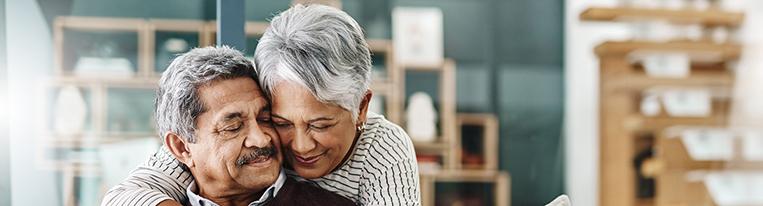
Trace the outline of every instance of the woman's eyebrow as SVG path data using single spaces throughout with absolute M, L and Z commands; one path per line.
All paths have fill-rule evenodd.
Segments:
M 332 117 L 317 117 L 319 118 L 315 118 L 308 121 L 308 123 L 311 123 L 319 121 L 327 121 L 334 120 L 334 118 Z
M 281 119 L 288 120 L 288 119 L 281 116 L 277 114 L 271 112 L 271 117 L 273 117 Z

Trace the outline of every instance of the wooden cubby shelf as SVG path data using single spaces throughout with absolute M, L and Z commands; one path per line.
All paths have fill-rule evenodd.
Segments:
M 595 47 L 594 51 L 599 57 L 614 56 L 623 56 L 637 51 L 658 52 L 685 52 L 691 54 L 715 54 L 723 60 L 731 60 L 738 59 L 742 51 L 742 47 L 740 44 L 728 43 L 716 43 L 701 41 L 676 41 L 662 42 L 633 40 L 631 41 L 606 41 Z
M 593 7 L 585 10 L 580 16 L 581 20 L 598 21 L 628 21 L 651 20 L 664 20 L 680 24 L 699 24 L 707 26 L 720 26 L 735 27 L 740 25 L 743 21 L 744 17 L 744 13 L 740 12 L 731 12 L 714 9 L 703 10 L 687 9 L 664 9 L 652 8 L 616 7 Z

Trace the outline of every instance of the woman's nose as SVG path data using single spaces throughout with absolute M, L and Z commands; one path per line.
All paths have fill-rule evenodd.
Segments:
M 309 135 L 304 133 L 305 132 L 298 132 L 295 136 L 291 145 L 291 148 L 295 153 L 300 154 L 306 154 L 313 150 L 316 146 L 316 142 Z

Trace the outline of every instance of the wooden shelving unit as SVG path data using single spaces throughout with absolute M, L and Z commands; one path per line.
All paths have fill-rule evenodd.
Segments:
M 457 148 L 456 137 L 456 123 L 455 74 L 456 64 L 454 60 L 450 59 L 446 59 L 442 65 L 434 66 L 402 66 L 401 76 L 404 77 L 405 73 L 410 71 L 425 72 L 430 72 L 437 73 L 439 78 L 438 89 L 440 103 L 438 112 L 439 126 L 438 136 L 434 142 L 421 142 L 413 141 L 414 145 L 417 149 L 417 154 L 425 153 L 438 155 L 442 157 L 442 168 L 451 169 L 456 167 L 455 162 L 460 161 L 455 159 L 454 148 Z M 405 81 L 399 81 L 401 95 L 405 93 Z M 404 106 L 405 101 L 401 101 L 398 105 Z M 405 125 L 405 121 L 404 117 L 400 125 Z M 417 138 L 411 137 L 415 140 Z
M 599 204 L 624 206 L 643 205 L 664 205 L 652 198 L 638 198 L 636 193 L 638 172 L 634 166 L 634 159 L 640 151 L 650 148 L 649 142 L 663 130 L 672 126 L 684 124 L 710 126 L 723 126 L 727 124 L 730 100 L 727 96 L 714 97 L 711 103 L 712 115 L 703 117 L 673 117 L 662 112 L 656 116 L 646 116 L 641 114 L 638 108 L 644 91 L 657 87 L 709 89 L 730 93 L 734 83 L 733 71 L 728 70 L 728 62 L 738 60 L 742 51 L 742 46 L 734 43 L 715 43 L 708 41 L 695 41 L 677 40 L 661 42 L 638 40 L 629 41 L 606 41 L 595 47 L 594 52 L 600 59 L 600 170 Z M 699 24 L 705 28 L 716 27 L 735 27 L 740 25 L 745 17 L 743 13 L 722 11 L 714 8 L 709 10 L 625 8 L 615 8 L 593 7 L 585 10 L 580 16 L 581 20 L 598 21 L 643 21 L 660 20 L 678 24 Z M 645 72 L 640 62 L 634 62 L 633 57 L 648 55 L 659 55 L 666 52 L 687 54 L 690 58 L 690 74 L 686 77 L 676 78 L 652 77 Z M 662 196 L 665 188 L 657 188 L 655 196 Z M 672 181 L 658 178 L 656 181 L 658 185 Z
M 648 166 L 649 170 L 642 172 L 655 178 L 658 193 L 655 199 L 657 205 L 717 205 L 709 193 L 708 189 L 697 173 L 728 170 L 747 171 L 763 171 L 763 161 L 755 160 L 746 160 L 740 152 L 743 151 L 741 137 L 750 131 L 718 127 L 709 127 L 693 126 L 689 127 L 677 126 L 666 129 L 657 136 L 655 156 Z M 689 153 L 687 146 L 681 138 L 682 132 L 690 130 L 698 131 L 707 130 L 713 130 L 727 132 L 732 135 L 729 139 L 733 153 L 730 158 L 723 160 L 718 159 L 710 160 L 695 160 Z
M 670 9 L 648 8 L 634 8 L 622 7 L 618 8 L 608 7 L 593 7 L 587 9 L 580 14 L 581 20 L 596 21 L 632 21 L 655 20 L 665 20 L 676 23 L 687 24 L 699 24 L 707 26 L 722 26 L 735 27 L 740 25 L 743 21 L 744 17 L 744 13 L 740 12 L 731 12 L 714 9 L 705 10 L 685 9 Z
M 216 32 L 216 21 L 127 18 L 78 17 L 64 16 L 56 18 L 53 25 L 54 47 L 54 75 L 51 79 L 51 90 L 66 86 L 72 86 L 88 92 L 90 130 L 75 134 L 61 135 L 51 131 L 43 131 L 44 136 L 50 137 L 36 159 L 41 167 L 59 171 L 64 175 L 64 189 L 65 205 L 76 205 L 76 178 L 97 175 L 103 171 L 100 164 L 91 164 L 73 161 L 60 161 L 48 159 L 47 149 L 96 149 L 101 145 L 150 136 L 154 136 L 154 131 L 137 132 L 109 131 L 108 104 L 109 92 L 114 88 L 133 90 L 151 90 L 155 89 L 161 75 L 158 71 L 157 40 L 159 32 L 191 34 L 192 38 L 198 39 L 198 45 L 188 45 L 193 48 L 214 45 Z M 509 174 L 498 170 L 498 125 L 496 116 L 488 114 L 471 114 L 457 115 L 456 110 L 456 61 L 447 58 L 441 65 L 400 65 L 395 60 L 392 40 L 376 39 L 369 39 L 368 42 L 372 55 L 383 55 L 386 75 L 382 78 L 375 78 L 371 86 L 374 94 L 385 97 L 385 117 L 404 127 L 405 89 L 405 72 L 429 72 L 437 74 L 439 78 L 438 110 L 439 128 L 437 142 L 413 142 L 416 152 L 422 154 L 435 154 L 442 158 L 442 170 L 421 173 L 423 205 L 434 205 L 436 194 L 435 182 L 473 182 L 490 183 L 494 185 L 494 202 L 498 205 L 509 205 Z M 79 56 L 67 56 L 66 50 L 67 44 L 65 36 L 67 31 L 94 32 L 132 32 L 137 36 L 135 73 L 131 75 L 94 75 L 82 76 L 76 74 L 74 68 L 68 68 L 64 62 Z M 467 124 L 484 126 L 484 147 L 485 165 L 478 169 L 463 170 L 461 163 L 461 138 L 458 126 Z M 245 22 L 245 32 L 247 37 L 259 37 L 267 30 L 268 22 Z M 45 129 L 49 130 L 50 126 L 46 124 Z M 47 94 L 51 91 L 42 91 Z
M 510 177 L 507 172 L 494 170 L 449 170 L 433 173 L 421 173 L 420 186 L 421 184 L 421 191 L 422 205 L 427 206 L 435 205 L 436 183 L 449 182 L 461 183 L 465 182 L 470 183 L 492 183 L 495 197 L 494 202 L 495 205 L 510 205 L 510 195 L 500 195 L 503 194 L 510 194 Z

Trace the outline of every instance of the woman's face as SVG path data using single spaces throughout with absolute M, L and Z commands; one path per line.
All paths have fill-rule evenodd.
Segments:
M 273 94 L 272 115 L 273 124 L 280 137 L 285 159 L 301 177 L 311 179 L 321 177 L 329 173 L 340 164 L 351 148 L 356 134 L 356 125 L 350 112 L 336 105 L 323 103 L 319 101 L 311 94 L 309 90 L 301 85 L 284 81 L 277 84 Z M 361 112 L 360 119 L 365 119 L 365 112 Z

